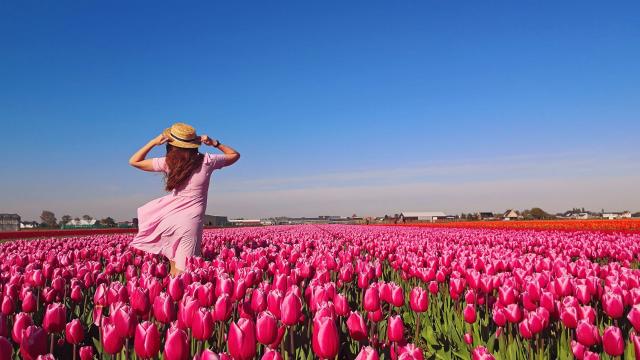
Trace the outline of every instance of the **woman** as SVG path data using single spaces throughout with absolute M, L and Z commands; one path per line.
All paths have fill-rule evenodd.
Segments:
M 200 254 L 204 215 L 206 210 L 209 181 L 212 171 L 235 163 L 241 155 L 230 147 L 222 144 L 217 140 L 212 140 L 206 135 L 197 136 L 194 128 L 184 123 L 176 123 L 145 145 L 130 158 L 129 164 L 144 171 L 165 172 L 165 189 L 169 194 L 149 202 L 137 209 L 139 230 L 131 243 L 132 247 L 154 254 L 162 254 L 170 260 L 172 276 L 184 271 L 186 265 L 186 259 L 191 256 Z M 151 149 L 166 142 L 166 157 L 144 159 Z M 198 153 L 198 147 L 202 144 L 209 145 L 220 149 L 225 154 Z

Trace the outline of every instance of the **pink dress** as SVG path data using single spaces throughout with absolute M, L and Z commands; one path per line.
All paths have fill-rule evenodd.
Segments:
M 225 156 L 221 154 L 213 154 L 205 153 L 201 168 L 192 174 L 186 183 L 179 188 L 164 196 L 150 201 L 137 209 L 138 221 L 138 232 L 130 244 L 133 247 L 154 254 L 162 254 L 171 260 L 175 262 L 177 269 L 185 270 L 187 257 L 200 254 L 203 225 L 203 218 L 206 208 L 209 183 L 213 170 L 219 169 L 227 165 Z M 168 172 L 164 157 L 159 158 L 152 158 L 153 171 L 160 172 Z

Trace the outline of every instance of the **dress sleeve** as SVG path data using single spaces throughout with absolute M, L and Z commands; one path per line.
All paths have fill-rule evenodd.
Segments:
M 227 160 L 225 155 L 223 154 L 216 154 L 206 153 L 205 158 L 206 159 L 206 163 L 212 170 L 219 169 L 225 166 L 227 166 Z
M 167 172 L 166 162 L 166 158 L 165 157 L 162 157 L 158 158 L 152 158 L 153 171 L 158 172 Z

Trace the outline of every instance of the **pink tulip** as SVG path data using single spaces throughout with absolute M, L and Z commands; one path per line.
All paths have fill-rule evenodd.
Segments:
M 477 317 L 476 315 L 476 311 L 474 306 L 470 304 L 468 304 L 463 311 L 463 313 L 464 321 L 470 324 L 474 323 L 475 322 Z
M 47 337 L 46 332 L 41 328 L 33 325 L 26 328 L 23 332 L 22 337 L 22 341 L 20 344 L 20 354 L 24 360 L 35 360 L 39 355 L 43 355 L 47 353 Z
M 640 332 L 640 304 L 638 304 L 633 306 L 627 315 L 627 318 L 634 328 L 635 332 Z
M 160 334 L 155 324 L 145 321 L 137 326 L 135 334 L 134 347 L 137 356 L 143 358 L 143 359 L 155 357 L 160 349 Z
M 613 356 L 621 356 L 624 352 L 624 339 L 621 331 L 618 327 L 614 326 L 608 326 L 604 331 L 602 338 L 602 342 L 604 350 L 608 355 Z
M 81 360 L 92 360 L 94 356 L 93 349 L 93 347 L 89 346 L 84 346 L 79 349 L 79 355 Z
M 106 317 L 102 319 L 102 324 L 100 328 L 102 336 L 102 340 L 103 350 L 108 354 L 113 355 L 119 353 L 122 349 L 124 343 L 124 339 L 123 335 L 117 330 L 115 325 L 110 318 Z
M 214 308 L 214 321 L 227 321 L 231 317 L 231 313 L 233 308 L 233 303 L 231 298 L 228 294 L 224 293 L 216 300 Z
M 398 342 L 403 340 L 404 336 L 404 324 L 401 317 L 398 315 L 394 315 L 396 316 L 392 316 L 388 319 L 387 330 L 387 338 L 392 342 Z
M 357 312 L 351 312 L 351 313 L 346 322 L 349 333 L 351 338 L 357 341 L 365 341 L 368 337 L 368 333 L 366 325 L 364 320 L 361 315 Z
M 362 348 L 356 358 L 356 360 L 378 360 L 379 358 L 377 351 L 373 348 L 369 346 L 367 346 Z
M 602 307 L 605 313 L 612 318 L 616 319 L 622 317 L 624 313 L 624 306 L 622 296 L 613 292 L 609 292 L 602 296 Z
M 214 321 L 212 316 L 210 312 L 205 308 L 200 308 L 193 314 L 192 321 L 192 336 L 196 339 L 201 341 L 205 341 L 210 338 L 213 332 L 214 328 Z
M 166 336 L 163 355 L 165 360 L 187 360 L 189 357 L 190 351 L 187 333 L 183 330 L 177 327 L 173 326 L 167 330 Z
M 123 305 L 114 312 L 112 316 L 112 321 L 121 337 L 129 338 L 133 338 L 135 334 L 135 330 L 138 323 L 135 313 L 128 305 Z
M 302 314 L 302 303 L 300 298 L 294 293 L 288 293 L 283 299 L 281 305 L 281 320 L 285 325 L 290 326 L 297 324 Z
M 420 287 L 414 287 L 410 293 L 409 301 L 411 309 L 415 312 L 421 313 L 422 312 L 426 312 L 428 308 L 429 294 Z
M 173 301 L 177 302 L 181 300 L 183 296 L 184 292 L 184 283 L 181 276 L 176 276 L 178 277 L 172 277 L 170 278 L 167 290 Z
M 65 328 L 66 322 L 66 310 L 63 304 L 58 303 L 48 304 L 46 311 L 44 315 L 43 324 L 43 328 L 49 333 L 58 333 L 62 332 Z
M 338 330 L 335 321 L 329 317 L 324 317 L 314 321 L 312 335 L 312 347 L 315 354 L 322 359 L 332 359 L 337 355 L 339 347 L 339 341 Z
M 153 312 L 154 316 L 160 323 L 167 324 L 175 320 L 177 315 L 175 304 L 170 296 L 166 293 L 160 293 L 155 299 L 153 303 Z
M 472 352 L 472 360 L 493 360 L 495 359 L 493 355 L 484 347 L 482 346 L 477 346 Z
M 82 324 L 79 319 L 74 319 L 66 324 L 65 331 L 66 341 L 70 344 L 76 345 L 80 343 L 84 340 L 84 330 Z
M 261 358 L 261 360 L 281 360 L 283 359 L 279 352 L 276 351 L 271 349 L 267 349 L 267 350 L 263 355 Z
M 250 319 L 240 318 L 237 322 L 238 323 L 232 322 L 229 329 L 228 338 L 228 348 L 231 355 L 236 359 L 245 360 L 252 359 L 256 353 L 256 342 L 255 325 Z
M 372 312 L 378 310 L 380 307 L 380 302 L 378 289 L 373 287 L 369 287 L 365 292 L 364 297 L 364 309 L 367 311 Z
M 591 324 L 584 320 L 580 320 L 578 324 L 576 330 L 576 336 L 578 341 L 585 346 L 588 347 L 598 344 L 600 341 L 600 337 L 598 329 L 595 325 Z
M 22 340 L 22 335 L 24 330 L 25 330 L 30 326 L 35 324 L 32 319 L 28 314 L 24 313 L 19 313 L 15 315 L 14 323 L 12 329 L 12 339 L 16 344 L 20 344 Z
M 268 345 L 274 342 L 277 336 L 278 323 L 277 319 L 273 314 L 268 311 L 264 311 L 259 313 L 256 321 L 256 337 L 259 342 L 265 345 Z
M 12 357 L 13 351 L 13 347 L 9 340 L 3 336 L 0 336 L 0 359 L 11 359 Z

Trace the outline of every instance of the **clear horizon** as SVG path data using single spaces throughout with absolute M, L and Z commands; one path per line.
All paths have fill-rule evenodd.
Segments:
M 175 121 L 183 121 L 235 148 L 243 155 L 237 164 L 213 174 L 206 213 L 244 218 L 333 215 L 384 215 L 417 209 L 454 213 L 539 207 L 553 213 L 577 207 L 598 211 L 640 211 L 640 149 L 637 145 L 640 128 L 640 24 L 637 20 L 640 2 L 624 1 L 608 4 L 593 2 L 480 3 L 468 1 L 454 4 L 433 1 L 405 4 L 323 2 L 231 3 L 192 2 L 189 6 L 151 2 L 59 2 L 51 3 L 20 2 L 0 4 L 0 29 L 5 36 L 0 57 L 0 116 L 3 132 L 3 162 L 0 180 L 0 213 L 18 213 L 25 220 L 38 220 L 43 209 L 53 211 L 59 219 L 64 215 L 127 220 L 136 216 L 136 208 L 163 194 L 161 175 L 137 170 L 126 164 L 132 153 Z M 164 148 L 152 150 L 150 157 L 163 156 Z

